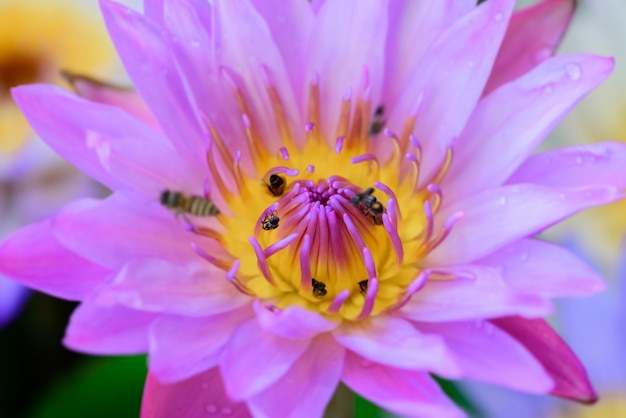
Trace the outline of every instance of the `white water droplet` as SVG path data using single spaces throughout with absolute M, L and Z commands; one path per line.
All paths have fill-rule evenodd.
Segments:
M 570 79 L 575 81 L 579 79 L 582 75 L 582 69 L 580 65 L 575 63 L 573 63 L 566 65 L 566 69 L 565 67 L 566 72 L 570 78 Z
M 473 68 L 475 66 L 475 62 L 472 60 L 471 60 L 467 62 L 467 66 L 470 68 Z
M 504 205 L 503 206 L 507 204 L 507 198 L 503 196 L 504 197 L 500 197 L 499 201 L 500 205 Z
M 544 92 L 547 94 L 552 94 L 554 90 L 554 87 L 552 85 L 548 85 L 544 87 Z
M 211 404 L 210 404 L 205 407 L 206 412 L 213 414 L 217 412 L 217 407 L 215 405 Z
M 522 262 L 524 262 L 528 261 L 528 257 L 529 258 L 527 253 L 525 252 L 521 254 L 520 258 Z
M 503 13 L 499 12 L 494 15 L 494 19 L 497 23 L 498 22 L 502 21 L 504 16 Z
M 582 157 L 580 156 L 578 156 L 575 161 L 579 165 L 583 165 L 583 161 L 584 162 Z
M 200 41 L 196 40 L 192 40 L 190 43 L 191 46 L 195 48 L 201 47 L 199 46 L 201 45 Z
M 512 189 L 513 193 L 518 194 L 521 192 L 521 189 L 519 185 L 514 185 Z
M 565 194 L 561 194 L 563 193 L 559 194 L 559 199 L 562 201 L 564 201 L 566 198 Z

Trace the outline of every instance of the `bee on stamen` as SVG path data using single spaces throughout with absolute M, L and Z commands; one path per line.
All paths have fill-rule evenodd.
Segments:
M 271 174 L 268 181 L 267 185 L 268 189 L 272 195 L 277 197 L 282 195 L 285 189 L 286 183 L 284 178 L 277 174 Z
M 384 105 L 379 105 L 375 110 L 374 116 L 371 123 L 369 132 L 369 136 L 374 136 L 381 132 L 386 124 L 386 120 L 383 119 L 384 115 Z
M 312 278 L 313 295 L 317 297 L 322 297 L 326 295 L 327 294 L 327 290 L 325 288 L 325 283 L 318 281 L 314 278 Z
M 188 214 L 196 216 L 205 217 L 214 216 L 220 213 L 219 210 L 212 201 L 203 197 L 194 195 L 187 195 L 183 193 L 169 190 L 164 190 L 161 194 L 160 199 L 160 203 L 167 208 L 173 211 L 178 215 L 183 215 Z
M 366 296 L 368 287 L 368 280 L 363 280 L 358 283 L 360 290 L 361 294 L 364 296 Z
M 280 219 L 277 215 L 275 211 L 265 217 L 262 221 L 262 228 L 265 230 L 272 230 L 278 228 Z
M 374 192 L 374 188 L 370 187 L 363 192 L 355 195 L 350 201 L 352 205 L 359 208 L 363 214 L 368 217 L 377 225 L 383 225 L 382 216 L 386 210 L 383 204 L 379 201 L 371 194 Z

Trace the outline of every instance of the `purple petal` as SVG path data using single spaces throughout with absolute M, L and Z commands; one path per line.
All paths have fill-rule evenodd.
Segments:
M 53 229 L 53 221 L 47 220 L 23 228 L 5 239 L 0 246 L 0 273 L 17 281 L 27 286 L 63 299 L 80 300 L 84 298 L 98 286 L 110 274 L 110 270 L 92 263 L 69 250 L 60 244 L 54 236 Z
M 419 177 L 425 182 L 430 179 L 443 160 L 447 149 L 451 144 L 452 140 L 460 135 L 470 116 L 474 110 L 483 90 L 507 26 L 508 20 L 514 6 L 514 0 L 490 0 L 482 4 L 455 22 L 424 54 L 411 79 L 404 87 L 404 92 L 399 101 L 391 110 L 387 125 L 392 129 L 401 129 L 406 119 L 412 115 L 418 95 L 423 94 L 423 99 L 414 133 L 419 138 L 428 138 L 424 145 L 423 166 Z
M 516 314 L 532 317 L 544 316 L 553 312 L 552 304 L 537 295 L 523 293 L 507 283 L 502 276 L 502 270 L 485 266 L 471 265 L 453 267 L 446 267 L 443 271 L 452 274 L 471 276 L 473 278 L 461 278 L 453 280 L 430 280 L 422 290 L 415 294 L 407 304 L 401 308 L 400 313 L 409 318 L 416 321 L 441 322 L 488 318 Z
M 543 319 L 526 319 L 518 317 L 491 319 L 492 323 L 516 339 L 530 351 L 544 367 L 555 383 L 555 387 L 550 393 L 554 395 L 586 403 L 593 403 L 597 400 L 597 396 L 580 361 L 567 345 Z
M 103 290 L 108 295 L 119 303 L 132 308 L 147 311 L 168 313 L 186 316 L 201 316 L 212 315 L 233 310 L 250 303 L 250 298 L 242 294 L 227 280 L 225 272 L 201 260 L 187 264 L 175 263 L 160 259 L 140 259 L 131 261 L 120 270 L 112 285 Z
M 197 164 L 193 167 L 202 167 L 207 143 L 199 124 L 199 117 L 189 100 L 171 51 L 169 42 L 164 31 L 153 22 L 148 20 L 140 14 L 126 7 L 108 0 L 101 0 L 100 3 L 104 19 L 113 42 L 135 87 L 152 112 L 178 152 L 189 162 Z
M 158 381 L 153 374 L 148 374 L 144 390 L 141 411 L 141 418 L 153 418 L 190 417 L 208 416 L 214 414 L 236 418 L 248 418 L 252 417 L 245 403 L 231 401 L 226 395 L 218 368 L 214 368 L 183 381 L 170 384 L 165 384 Z
M 554 387 L 554 383 L 538 360 L 521 344 L 517 340 L 487 321 L 480 320 L 471 322 L 423 323 L 416 323 L 416 328 L 427 334 L 431 333 L 442 337 L 451 353 L 451 357 L 457 362 L 463 378 L 478 380 L 509 387 L 518 390 L 536 393 L 547 393 Z
M 351 351 L 372 361 L 392 367 L 417 370 L 417 369 L 426 370 L 450 377 L 459 377 L 459 369 L 447 352 L 445 345 L 441 339 L 435 335 L 426 335 L 417 330 L 410 322 L 398 317 L 377 317 L 370 320 L 349 324 L 344 324 L 333 332 L 334 339 Z
M 19 313 L 29 294 L 28 290 L 20 284 L 14 281 L 1 276 L 0 277 L 0 328 L 12 322 Z
M 180 263 L 185 263 L 199 260 L 198 255 L 190 248 L 190 243 L 194 242 L 213 251 L 218 251 L 217 245 L 206 239 L 200 239 L 185 230 L 183 222 L 175 218 L 174 214 L 159 206 L 155 196 L 154 202 L 147 202 L 134 196 L 129 196 L 117 193 L 103 201 L 91 200 L 84 200 L 68 206 L 54 219 L 54 236 L 65 246 L 80 255 L 99 264 L 117 269 L 136 258 L 162 258 Z
M 70 319 L 63 342 L 65 346 L 77 351 L 92 354 L 116 355 L 133 354 L 147 353 L 149 347 L 148 332 L 151 323 L 157 318 L 157 314 L 138 311 L 104 301 L 98 300 L 98 294 L 94 294 L 87 299 L 75 310 Z
M 283 310 L 265 307 L 261 301 L 257 300 L 254 305 L 254 309 L 260 326 L 266 331 L 285 338 L 292 339 L 306 339 L 315 337 L 318 334 L 328 332 L 338 326 L 338 323 L 325 318 L 319 314 L 297 306 L 291 306 Z
M 395 413 L 408 416 L 419 417 L 461 418 L 465 416 L 449 399 L 443 392 L 438 385 L 427 373 L 400 369 L 384 366 L 362 358 L 355 353 L 347 352 L 341 379 L 348 387 L 362 396 L 383 407 Z
M 622 189 L 626 188 L 626 144 L 619 142 L 603 142 L 594 144 L 575 146 L 545 152 L 531 156 L 517 169 L 507 181 L 506 184 L 527 183 L 534 183 L 554 187 L 574 187 L 604 185 L 610 185 Z
M 528 184 L 497 187 L 471 196 L 444 207 L 438 217 L 444 220 L 453 214 L 460 211 L 465 214 L 464 218 L 455 225 L 450 234 L 442 244 L 426 257 L 424 264 L 430 266 L 466 263 L 480 258 L 521 238 L 531 236 L 583 209 L 612 202 L 622 198 L 622 194 L 618 188 L 596 186 L 573 188 L 553 188 Z
M 235 328 L 253 315 L 251 308 L 247 307 L 233 311 L 211 316 L 193 318 L 169 315 L 158 318 L 152 325 L 150 331 L 150 346 L 149 367 L 152 374 L 162 382 L 171 382 L 185 379 L 217 365 L 221 351 Z
M 87 174 L 112 189 L 131 189 L 143 194 L 152 194 L 167 187 L 174 189 L 188 189 L 190 184 L 198 183 L 198 175 L 188 168 L 188 163 L 178 157 L 166 138 L 152 127 L 117 108 L 87 101 L 76 96 L 58 87 L 50 85 L 30 85 L 14 88 L 13 93 L 15 99 L 38 134 L 57 152 Z
M 322 416 L 325 408 L 336 389 L 342 370 L 345 350 L 337 344 L 327 335 L 322 335 L 313 340 L 306 352 L 293 364 L 288 372 L 279 380 L 265 391 L 251 398 L 248 402 L 249 407 L 255 416 L 272 417 L 307 418 L 316 418 Z
M 484 93 L 485 96 L 500 86 L 519 77 L 529 71 L 542 61 L 552 56 L 571 20 L 576 4 L 576 0 L 546 0 L 521 10 L 514 13 L 512 17 Z
M 241 325 L 233 332 L 232 336 L 224 350 L 221 362 L 221 369 L 227 392 L 232 399 L 245 399 L 262 391 L 274 383 L 285 374 L 305 351 L 309 345 L 310 340 L 304 339 L 286 339 L 267 332 L 261 328 L 255 318 Z
M 520 78 L 501 87 L 480 102 L 459 139 L 452 165 L 442 185 L 448 199 L 454 200 L 502 184 L 523 162 L 572 107 L 610 74 L 614 64 L 612 59 L 586 55 L 571 55 L 551 58 Z
M 606 287 L 601 277 L 576 256 L 572 253 L 561 247 L 543 241 L 530 239 L 522 239 L 476 262 L 476 264 L 502 269 L 504 280 L 520 291 L 547 297 L 580 296 L 587 296 L 602 291 Z

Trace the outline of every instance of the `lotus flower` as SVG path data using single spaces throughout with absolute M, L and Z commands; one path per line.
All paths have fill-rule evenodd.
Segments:
M 550 56 L 571 16 L 573 1 L 549 1 L 513 14 L 514 0 L 464 1 L 244 1 L 146 0 L 143 15 L 107 0 L 100 3 L 112 38 L 145 106 L 93 88 L 98 101 L 89 101 L 50 85 L 18 87 L 13 95 L 36 131 L 59 153 L 114 192 L 106 200 L 76 200 L 52 218 L 18 231 L 0 246 L 0 270 L 26 284 L 59 297 L 81 301 L 70 322 L 64 342 L 71 349 L 94 354 L 150 353 L 142 415 L 146 417 L 197 416 L 213 413 L 234 416 L 321 416 L 339 382 L 392 412 L 412 416 L 458 417 L 464 415 L 444 394 L 430 375 L 483 381 L 533 393 L 547 393 L 592 403 L 596 396 L 578 359 L 542 318 L 553 311 L 551 298 L 592 294 L 604 288 L 602 280 L 571 252 L 531 236 L 581 210 L 623 198 L 626 146 L 608 143 L 530 154 L 567 111 L 611 73 L 613 59 L 587 55 Z
M 30 127 L 11 97 L 9 89 L 20 84 L 39 82 L 64 83 L 61 74 L 61 69 L 104 75 L 120 68 L 112 46 L 99 19 L 94 1 L 74 0 L 43 1 L 37 0 L 3 0 L 0 4 L 0 15 L 3 21 L 0 30 L 0 236 L 4 237 L 25 224 L 47 217 L 70 199 L 95 193 L 95 185 L 42 143 L 34 138 Z M 21 285 L 0 275 L 0 327 L 15 318 L 28 294 Z

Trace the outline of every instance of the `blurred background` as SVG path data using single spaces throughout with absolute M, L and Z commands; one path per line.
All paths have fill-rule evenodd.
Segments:
M 84 75 L 122 86 L 130 85 L 107 37 L 96 0 L 0 0 L 0 239 L 23 225 L 48 217 L 70 200 L 86 196 L 105 196 L 107 191 L 83 176 L 57 156 L 35 137 L 13 102 L 9 90 L 12 86 L 39 82 L 52 83 L 72 88 L 60 71 Z M 138 417 L 147 360 L 143 356 L 111 358 L 88 356 L 66 350 L 61 344 L 66 324 L 75 304 L 28 290 L 0 276 L 0 417 Z M 576 252 L 607 279 L 608 291 L 590 299 L 561 301 L 558 315 L 549 319 L 587 366 L 601 397 L 600 403 L 592 407 L 582 407 L 544 396 L 523 395 L 491 386 L 465 382 L 454 384 L 441 380 L 442 387 L 473 417 L 609 418 L 626 416 L 626 249 L 623 244 L 626 230 L 626 201 L 583 213 L 544 234 L 543 238 L 559 242 Z M 589 53 L 616 56 L 617 68 L 612 77 L 579 105 L 554 132 L 543 148 L 551 148 L 607 140 L 626 141 L 626 46 L 626 0 L 579 0 L 576 12 L 559 53 Z M 346 388 L 340 388 L 328 411 L 328 417 L 379 417 L 390 416 L 365 400 L 356 398 Z M 141 0 L 121 1 L 139 9 Z M 518 1 L 520 7 L 532 4 L 536 1 Z

